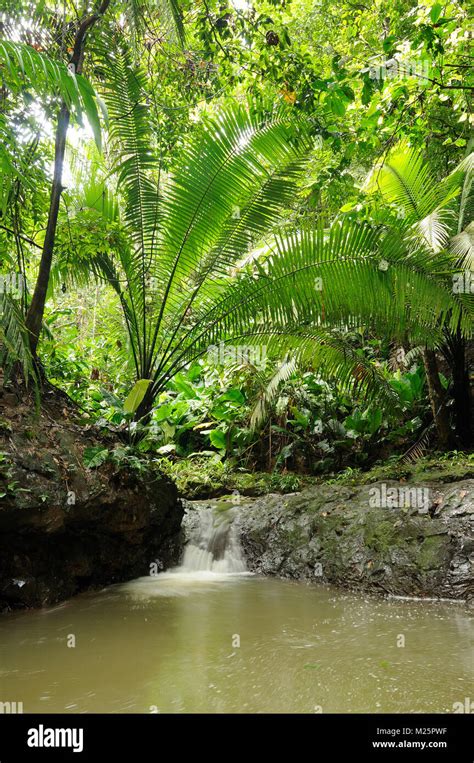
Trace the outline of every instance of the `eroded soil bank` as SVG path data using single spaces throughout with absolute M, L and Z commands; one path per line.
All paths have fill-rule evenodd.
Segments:
M 87 468 L 83 459 L 86 448 L 103 447 L 112 450 L 121 444 L 112 433 L 105 434 L 79 420 L 79 413 L 65 396 L 51 390 L 42 392 L 41 411 L 35 409 L 34 400 L 18 391 L 1 394 L 0 402 L 0 611 L 20 607 L 35 607 L 55 603 L 83 590 L 129 579 L 149 573 L 151 563 L 161 570 L 178 560 L 181 547 L 181 522 L 183 511 L 175 485 L 144 460 L 138 465 L 125 459 L 119 463 L 111 458 L 96 468 Z

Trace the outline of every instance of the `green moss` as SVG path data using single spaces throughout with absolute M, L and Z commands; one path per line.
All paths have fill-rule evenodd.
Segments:
M 224 498 L 216 503 L 214 507 L 214 511 L 216 515 L 226 515 L 233 507 L 234 509 L 234 504 L 232 500 L 232 496 L 224 496 Z
M 364 472 L 349 470 L 340 474 L 337 481 L 343 483 L 354 485 L 370 484 L 374 482 L 386 480 L 404 480 L 415 483 L 426 482 L 450 482 L 474 477 L 474 455 L 461 452 L 454 451 L 446 454 L 438 454 L 420 459 L 414 463 L 405 463 L 400 459 L 392 460 L 387 463 L 374 466 L 371 470 Z
M 334 484 L 352 486 L 358 486 L 386 480 L 404 481 L 416 484 L 424 482 L 450 482 L 474 477 L 474 455 L 460 452 L 452 452 L 445 454 L 437 454 L 421 459 L 413 464 L 407 464 L 398 459 L 393 459 L 387 463 L 378 465 L 365 472 L 358 469 L 348 469 L 332 477 L 311 477 L 306 475 L 286 474 L 247 471 L 237 467 L 230 461 L 223 461 L 215 456 L 209 457 L 202 456 L 173 461 L 163 457 L 157 461 L 159 468 L 171 477 L 176 483 L 181 494 L 189 499 L 218 497 L 237 491 L 243 495 L 258 496 L 271 492 L 290 493 L 321 484 Z
M 289 493 L 299 490 L 303 484 L 309 484 L 300 477 L 295 475 L 284 475 L 262 472 L 251 472 L 236 468 L 231 463 L 212 458 L 201 457 L 172 462 L 164 458 L 157 462 L 160 469 L 170 476 L 176 483 L 181 494 L 190 499 L 208 498 L 217 497 L 230 494 L 236 491 L 242 495 L 257 496 L 273 492 Z
M 280 535 L 283 541 L 284 547 L 288 549 L 296 549 L 308 543 L 308 535 L 301 526 L 295 524 L 293 527 L 280 530 Z
M 1 417 L 0 418 L 0 434 L 7 435 L 11 434 L 12 432 L 12 428 L 10 422 L 5 419 Z
M 445 556 L 449 542 L 449 540 L 446 535 L 427 536 L 422 543 L 416 558 L 417 565 L 424 570 L 435 569 L 441 565 Z
M 364 526 L 364 540 L 366 545 L 378 553 L 382 553 L 389 550 L 392 546 L 397 545 L 397 530 L 392 523 L 386 520 L 380 520 L 379 513 L 367 514 Z

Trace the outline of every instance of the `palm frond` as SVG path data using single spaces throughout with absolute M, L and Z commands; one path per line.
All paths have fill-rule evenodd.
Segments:
M 445 178 L 439 183 L 421 151 L 408 145 L 406 141 L 401 141 L 372 171 L 366 183 L 366 190 L 370 193 L 379 192 L 386 203 L 395 207 L 401 227 L 409 231 L 412 245 L 416 248 L 419 244 L 430 246 L 435 252 L 441 251 L 447 244 L 455 226 L 462 219 L 469 200 L 474 162 L 474 153 L 467 157 Z M 461 214 L 459 208 L 459 197 L 460 201 Z
M 29 346 L 28 335 L 21 310 L 16 299 L 3 288 L 4 276 L 1 276 L 2 286 L 0 293 L 0 366 L 4 369 L 4 374 L 6 378 L 17 364 L 21 366 L 25 382 L 30 378 L 35 378 L 35 373 Z
M 262 422 L 270 405 L 273 403 L 277 395 L 281 384 L 288 380 L 296 370 L 297 364 L 294 358 L 291 359 L 285 358 L 279 366 L 259 395 L 251 414 L 250 419 L 250 429 L 254 430 L 258 428 Z
M 72 71 L 63 63 L 53 59 L 24 43 L 8 41 L 0 41 L 0 72 L 10 87 L 14 89 L 29 89 L 48 94 L 56 95 L 62 99 L 81 123 L 82 115 L 86 116 L 93 130 L 95 139 L 99 149 L 101 144 L 100 120 L 96 100 L 95 92 L 89 81 L 83 76 Z
M 157 20 L 160 26 L 166 34 L 180 43 L 184 45 L 185 37 L 185 32 L 180 4 L 177 0 L 122 0 L 121 5 L 130 30 L 134 49 L 138 50 L 138 40 L 142 39 L 147 27 L 147 16 L 153 21 Z
M 369 330 L 392 341 L 432 347 L 441 346 L 446 328 L 471 336 L 474 306 L 470 295 L 453 293 L 452 280 L 458 257 L 444 246 L 445 205 L 450 214 L 461 187 L 452 180 L 440 191 L 431 186 L 432 176 L 419 154 L 406 147 L 389 158 L 396 171 L 381 166 L 379 175 L 388 202 L 402 201 L 408 209 L 405 224 L 389 229 L 343 218 L 327 228 L 293 230 L 281 223 L 283 212 L 291 205 L 311 142 L 306 125 L 278 115 L 266 118 L 241 104 L 230 103 L 205 123 L 183 149 L 175 170 L 162 182 L 146 108 L 146 81 L 125 47 L 116 40 L 106 68 L 110 70 L 104 91 L 111 116 L 111 152 L 121 198 L 121 219 L 130 236 L 131 247 L 102 260 L 102 267 L 121 299 L 134 351 L 138 378 L 153 378 L 149 398 L 157 395 L 174 375 L 221 341 L 235 344 L 264 342 L 276 359 L 291 351 L 291 358 L 314 362 L 317 368 L 357 394 L 389 398 L 394 406 L 394 392 L 381 370 L 356 353 L 344 336 L 350 329 Z
M 422 434 L 418 437 L 416 442 L 402 455 L 400 460 L 402 464 L 409 463 L 414 463 L 425 455 L 430 441 L 430 433 L 434 426 L 432 421 L 431 424 L 423 430 Z
M 380 192 L 386 203 L 398 207 L 408 224 L 422 220 L 439 206 L 440 199 L 436 180 L 430 167 L 419 150 L 411 146 L 405 141 L 401 141 L 391 150 L 387 156 L 374 166 L 366 182 L 365 188 L 368 193 Z
M 466 228 L 451 239 L 449 244 L 451 252 L 456 256 L 459 267 L 472 271 L 474 270 L 474 222 L 471 222 Z

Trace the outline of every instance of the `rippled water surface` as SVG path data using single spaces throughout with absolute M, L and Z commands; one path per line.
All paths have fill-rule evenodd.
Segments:
M 473 621 L 464 604 L 372 599 L 302 583 L 210 572 L 180 572 L 144 578 L 94 594 L 83 595 L 49 610 L 12 614 L 0 619 L 0 701 L 23 702 L 24 712 L 287 712 L 453 712 L 453 704 L 474 696 Z

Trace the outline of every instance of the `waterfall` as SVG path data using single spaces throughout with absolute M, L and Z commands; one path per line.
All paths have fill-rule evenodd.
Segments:
M 182 563 L 176 572 L 183 573 L 205 572 L 222 574 L 241 573 L 247 571 L 240 545 L 236 528 L 233 521 L 234 517 L 232 509 L 217 511 L 207 507 L 189 511 L 185 523 L 187 542 Z
M 228 583 L 237 576 L 252 576 L 247 570 L 239 541 L 237 526 L 234 522 L 234 506 L 221 500 L 216 506 L 196 502 L 187 510 L 183 523 L 186 540 L 184 555 L 180 566 L 158 573 L 148 575 L 121 585 L 121 590 L 126 591 L 136 599 L 146 599 L 163 596 L 170 597 L 193 595 L 199 592 L 209 592 L 210 589 L 221 586 L 224 582 Z

